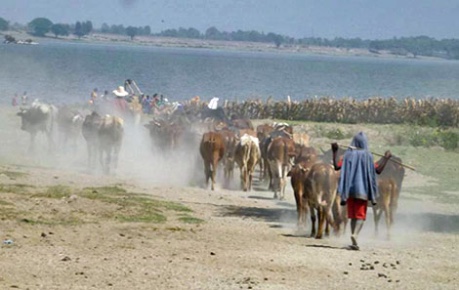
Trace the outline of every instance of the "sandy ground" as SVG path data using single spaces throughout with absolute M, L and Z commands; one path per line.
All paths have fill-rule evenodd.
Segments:
M 236 190 L 218 189 L 214 192 L 176 178 L 187 164 L 179 163 L 168 169 L 166 158 L 133 159 L 142 148 L 125 146 L 118 173 L 108 176 L 89 172 L 85 167 L 85 155 L 80 153 L 59 153 L 59 162 L 49 162 L 49 157 L 25 155 L 27 136 L 22 132 L 7 128 L 17 128 L 17 119 L 0 125 L 3 136 L 8 132 L 2 144 L 0 172 L 20 172 L 26 175 L 11 177 L 4 173 L 0 174 L 0 200 L 21 211 L 17 218 L 0 220 L 0 238 L 4 241 L 0 247 L 0 289 L 302 289 L 459 289 L 458 245 L 459 219 L 457 205 L 443 205 L 402 196 L 392 238 L 386 241 L 383 228 L 381 237 L 374 237 L 371 213 L 360 238 L 361 251 L 349 251 L 344 248 L 350 243 L 348 233 L 340 237 L 333 236 L 321 240 L 295 235 L 296 217 L 293 195 L 289 185 L 286 201 L 272 200 L 272 193 L 264 190 L 265 186 L 257 182 L 253 191 L 246 193 Z M 108 205 L 102 206 L 77 194 L 56 199 L 40 197 L 21 198 L 21 193 L 8 192 L 4 187 L 11 184 L 30 185 L 38 192 L 50 186 L 63 185 L 76 190 L 86 187 L 119 186 L 131 192 L 144 193 L 156 199 L 178 202 L 192 209 L 192 217 L 203 219 L 202 223 L 192 224 L 181 222 L 168 212 L 163 213 L 169 218 L 164 223 L 132 223 L 106 219 L 97 220 L 102 214 L 121 210 Z M 88 221 L 75 224 L 31 223 L 22 217 L 31 215 L 37 219 L 44 217 L 58 220 L 76 214 Z M 424 177 L 410 172 L 405 181 L 406 188 L 422 184 Z M 199 177 L 195 184 L 201 185 Z M 197 176 L 202 172 L 195 169 Z M 141 168 L 133 165 L 141 163 Z

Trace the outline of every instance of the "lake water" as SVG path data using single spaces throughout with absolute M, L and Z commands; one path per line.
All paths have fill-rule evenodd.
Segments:
M 184 100 L 199 94 L 204 100 L 216 96 L 222 99 L 238 100 L 259 98 L 265 99 L 271 96 L 275 99 L 285 99 L 288 94 L 296 101 L 315 96 L 333 96 L 339 98 L 348 96 L 360 99 L 376 96 L 401 98 L 408 97 L 424 98 L 428 97 L 449 98 L 459 98 L 459 61 L 400 59 L 383 59 L 367 57 L 348 57 L 305 55 L 280 53 L 243 52 L 177 48 L 160 48 L 140 46 L 89 44 L 54 42 L 45 42 L 36 46 L 0 45 L 0 82 L 2 103 L 9 102 L 14 93 L 22 94 L 26 90 L 30 98 L 39 98 L 59 103 L 64 102 L 80 102 L 88 99 L 93 88 L 98 88 L 100 93 L 106 90 L 112 91 L 129 78 L 134 80 L 145 94 L 161 93 L 171 100 Z

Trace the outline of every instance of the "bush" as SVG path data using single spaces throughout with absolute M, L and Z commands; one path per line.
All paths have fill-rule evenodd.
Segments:
M 441 132 L 439 133 L 440 145 L 447 150 L 454 150 L 458 148 L 459 136 L 459 134 L 454 132 L 448 131 L 444 131 L 446 132 Z
M 415 147 L 423 147 L 440 146 L 447 150 L 454 150 L 458 148 L 459 138 L 459 134 L 455 132 L 451 131 L 447 131 L 437 130 L 436 131 L 422 130 L 419 129 L 409 135 L 409 144 Z
M 410 135 L 409 142 L 411 146 L 418 147 L 429 147 L 434 145 L 435 143 L 432 139 L 432 135 L 427 133 L 422 132 L 418 130 Z
M 339 128 L 333 130 L 331 130 L 325 133 L 325 136 L 330 139 L 336 140 L 340 140 L 352 137 L 348 132 L 347 135 L 344 131 Z

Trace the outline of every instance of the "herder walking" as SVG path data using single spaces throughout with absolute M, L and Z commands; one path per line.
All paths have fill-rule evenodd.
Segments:
M 368 201 L 375 207 L 377 201 L 378 193 L 376 174 L 380 174 L 384 168 L 391 155 L 390 151 L 386 151 L 384 155 L 384 160 L 381 165 L 376 168 L 374 162 L 372 153 L 369 151 L 368 140 L 366 136 L 363 132 L 359 132 L 353 138 L 351 144 L 345 152 L 342 162 L 336 162 L 336 156 L 339 146 L 336 142 L 331 144 L 333 155 L 333 162 L 335 170 L 341 170 L 338 188 L 338 193 L 341 198 L 341 206 L 347 205 L 348 216 L 351 220 L 351 250 L 359 250 L 357 239 L 366 218 L 367 208 Z

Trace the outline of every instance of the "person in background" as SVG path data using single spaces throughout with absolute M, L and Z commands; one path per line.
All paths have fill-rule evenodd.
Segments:
M 347 205 L 348 217 L 351 221 L 351 250 L 359 250 L 357 239 L 366 219 L 367 207 L 369 201 L 375 207 L 378 196 L 378 191 L 376 175 L 382 172 L 387 162 L 392 156 L 389 150 L 384 153 L 384 160 L 376 169 L 374 163 L 373 156 L 369 149 L 367 136 L 363 132 L 359 132 L 353 138 L 351 144 L 344 154 L 341 164 L 338 164 L 336 157 L 339 146 L 336 142 L 331 144 L 333 155 L 333 163 L 335 170 L 341 170 L 338 188 L 338 193 L 341 198 L 341 206 Z
M 128 104 L 125 98 L 130 94 L 125 90 L 124 86 L 119 86 L 117 89 L 113 90 L 113 94 L 115 95 L 115 99 L 113 100 L 114 104 L 114 108 L 117 113 L 118 113 L 120 117 L 125 117 L 128 111 Z
M 21 99 L 21 104 L 24 106 L 26 106 L 28 102 L 28 99 L 27 92 L 25 91 L 22 96 Z
M 109 99 L 109 94 L 108 90 L 104 90 L 104 93 L 100 96 L 101 100 L 106 101 Z
M 90 97 L 89 104 L 94 105 L 96 102 L 98 95 L 98 89 L 96 88 L 95 87 L 91 93 Z
M 142 106 L 142 110 L 144 114 L 150 114 L 150 97 L 151 96 L 147 95 L 143 97 L 141 102 Z
M 142 106 L 139 100 L 139 97 L 137 96 L 132 96 L 132 98 L 131 102 L 128 103 L 130 112 L 133 116 L 134 125 L 139 125 L 141 120 L 142 114 Z
M 151 98 L 150 107 L 150 113 L 154 114 L 158 114 L 159 112 L 159 98 L 157 94 L 154 94 L 152 100 Z
M 17 93 L 15 94 L 14 95 L 12 99 L 12 106 L 14 107 L 18 105 L 18 97 Z

